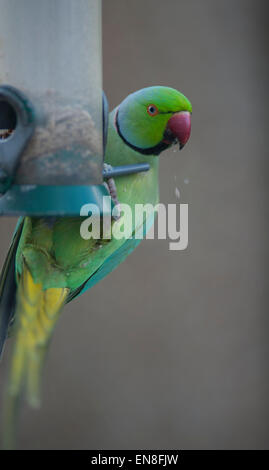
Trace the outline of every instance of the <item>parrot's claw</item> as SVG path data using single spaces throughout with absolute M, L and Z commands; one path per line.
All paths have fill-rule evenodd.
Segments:
M 118 200 L 117 194 L 117 190 L 114 178 L 108 178 L 104 184 L 105 184 L 108 190 L 111 197 L 111 199 L 115 207 L 114 206 L 112 218 L 115 220 L 117 220 L 121 217 L 120 212 L 120 204 Z M 105 171 L 108 171 L 112 169 L 112 166 L 108 164 L 104 163 L 104 167 Z

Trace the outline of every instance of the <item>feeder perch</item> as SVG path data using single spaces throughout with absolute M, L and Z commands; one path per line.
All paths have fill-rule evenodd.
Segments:
M 102 179 L 149 169 L 147 164 L 120 167 L 115 167 L 108 171 L 103 170 L 103 157 L 106 143 L 108 116 L 108 104 L 102 92 L 101 17 L 101 0 L 48 0 L 44 1 L 30 0 L 0 0 L 0 205 L 0 215 L 65 216 L 77 216 L 85 203 L 96 204 L 103 215 L 111 208 L 103 208 L 103 196 L 110 195 Z

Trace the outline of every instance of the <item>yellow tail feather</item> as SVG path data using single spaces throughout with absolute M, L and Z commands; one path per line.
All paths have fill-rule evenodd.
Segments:
M 11 367 L 5 409 L 4 427 L 5 447 L 10 449 L 13 443 L 17 404 L 22 391 L 25 385 L 26 397 L 28 402 L 31 406 L 36 407 L 40 405 L 40 382 L 47 345 L 50 339 L 61 310 L 65 303 L 69 290 L 65 288 L 52 288 L 45 290 L 42 289 L 42 285 L 34 283 L 31 273 L 25 265 L 23 271 L 19 280 L 17 294 L 17 303 L 15 319 L 16 323 L 15 332 L 15 340 L 11 363 Z

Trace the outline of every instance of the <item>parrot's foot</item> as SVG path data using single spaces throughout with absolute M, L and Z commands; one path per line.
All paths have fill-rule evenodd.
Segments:
M 108 178 L 104 184 L 105 184 L 108 190 L 111 197 L 111 199 L 114 205 L 113 213 L 112 218 L 117 221 L 120 217 L 120 204 L 118 200 L 117 194 L 117 190 L 114 178 Z M 107 171 L 113 168 L 112 167 L 112 166 L 108 164 L 104 163 L 104 169 Z

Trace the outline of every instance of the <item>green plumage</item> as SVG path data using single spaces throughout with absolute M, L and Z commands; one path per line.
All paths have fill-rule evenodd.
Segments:
M 110 272 L 130 254 L 140 241 L 130 237 L 145 226 L 145 219 L 141 226 L 136 226 L 134 217 L 127 227 L 128 235 L 125 239 L 97 240 L 93 239 L 85 240 L 80 235 L 81 218 L 60 218 L 54 219 L 24 217 L 17 230 L 20 235 L 19 242 L 14 245 L 13 251 L 16 250 L 15 271 L 17 290 L 17 306 L 15 314 L 15 342 L 8 391 L 7 420 L 10 421 L 16 407 L 17 399 L 26 380 L 26 394 L 30 404 L 38 404 L 39 376 L 45 352 L 60 310 L 64 304 L 92 286 Z M 191 112 L 191 104 L 179 91 L 164 87 L 151 87 L 130 95 L 120 106 L 110 113 L 108 140 L 105 159 L 106 163 L 113 165 L 130 164 L 140 162 L 148 162 L 151 169 L 147 172 L 121 177 L 115 179 L 119 203 L 129 204 L 134 215 L 135 204 L 156 204 L 159 198 L 158 179 L 158 156 L 149 153 L 150 149 L 162 144 L 161 150 L 171 145 L 162 143 L 168 122 L 173 113 L 184 111 Z M 1 323 L 1 318 L 7 318 L 0 309 L 0 338 L 4 339 L 7 321 Z M 149 115 L 148 107 L 153 104 L 158 110 L 158 114 L 154 116 Z M 124 221 L 123 215 L 118 221 L 113 221 L 114 229 L 120 229 Z M 5 278 L 2 276 L 2 298 L 5 292 Z M 14 269 L 14 257 L 11 250 L 9 257 Z M 153 212 L 150 216 L 153 221 Z

